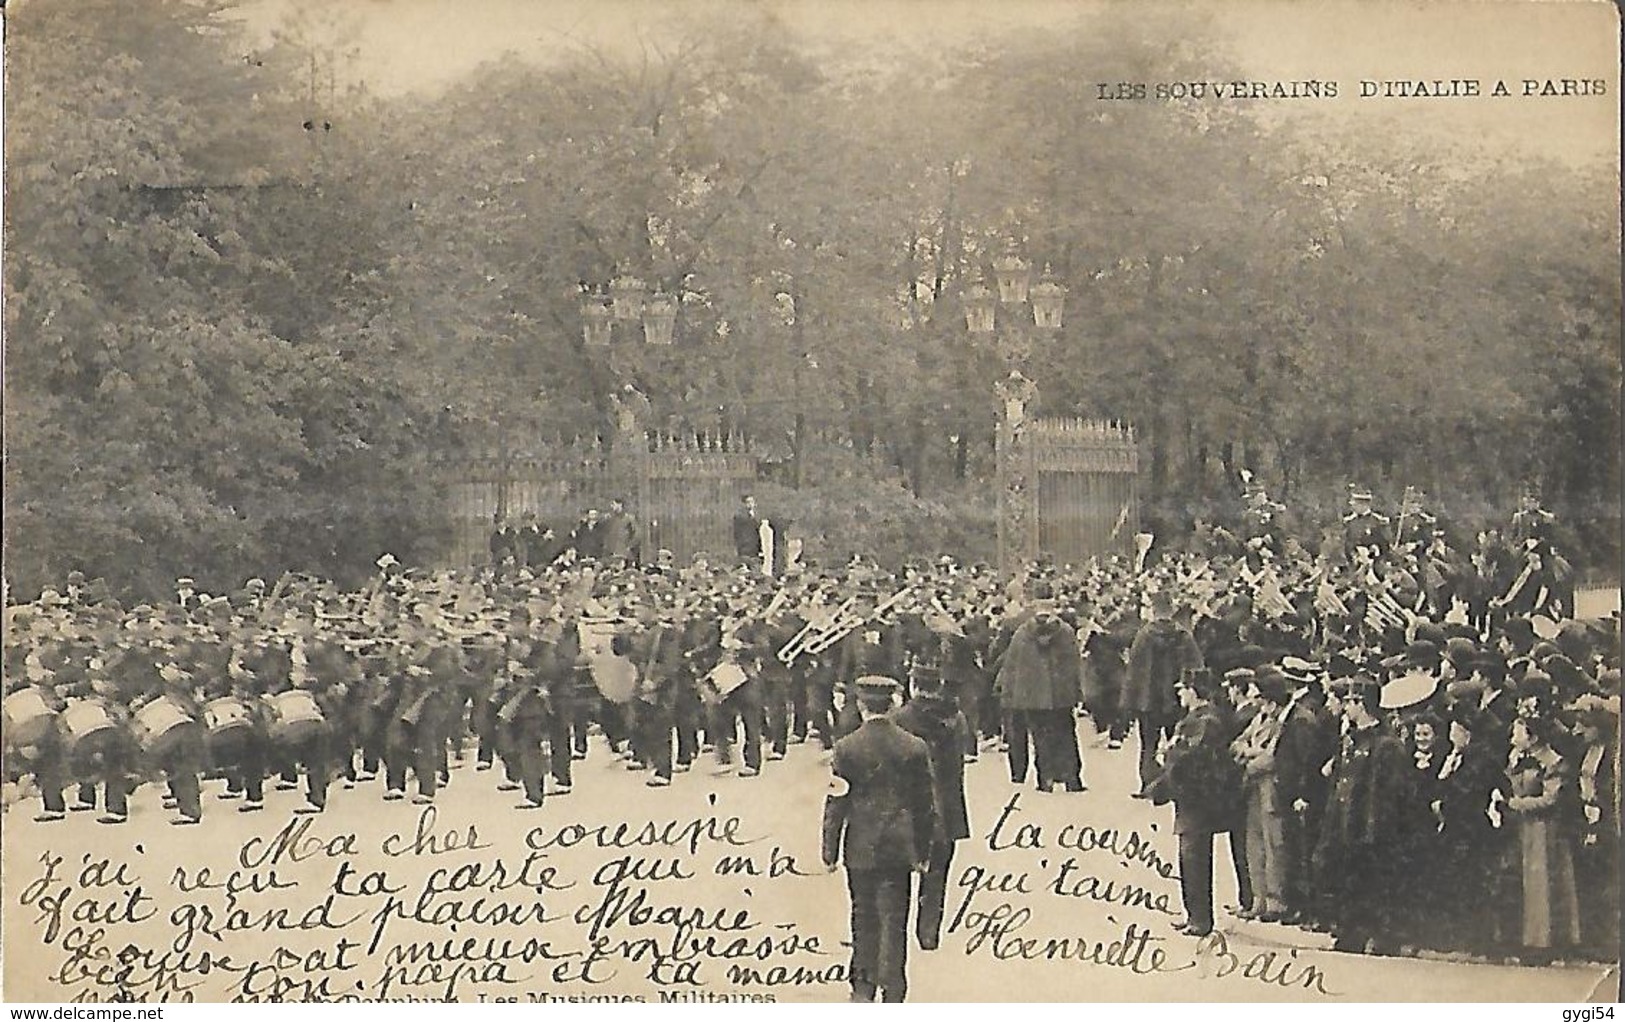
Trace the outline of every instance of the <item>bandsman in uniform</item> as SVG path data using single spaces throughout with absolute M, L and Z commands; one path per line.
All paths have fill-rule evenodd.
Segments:
M 386 743 L 387 801 L 405 798 L 406 773 L 410 768 L 418 789 L 412 800 L 416 804 L 431 804 L 443 779 L 448 776 L 447 745 L 452 690 L 462 669 L 457 646 L 428 633 L 418 640 L 416 650 L 405 670 L 398 707 L 389 723 L 389 737 Z
M 828 870 L 845 865 L 851 909 L 851 1001 L 903 1002 L 907 994 L 908 917 L 913 900 L 913 874 L 927 872 L 937 824 L 929 748 L 925 742 L 904 730 L 889 717 L 902 691 L 898 682 L 888 677 L 865 676 L 853 680 L 852 691 L 863 719 L 858 728 L 835 743 L 830 791 L 824 805 L 822 831 L 822 860 Z
M 833 647 L 819 655 L 828 657 L 834 664 L 835 691 L 842 694 L 843 698 L 836 722 L 836 732 L 839 737 L 852 733 L 862 722 L 859 701 L 849 687 L 856 679 L 869 676 L 898 677 L 904 673 L 903 653 L 896 628 L 876 615 L 878 604 L 872 582 L 860 582 L 859 594 L 851 612 L 859 623 Z
M 193 722 L 203 719 L 202 707 L 196 698 L 194 678 L 174 660 L 172 643 L 154 637 L 145 649 L 132 650 L 127 661 L 127 672 L 121 668 L 121 676 L 138 694 L 130 702 L 138 721 L 143 708 L 165 699 Z M 143 759 L 165 775 L 169 796 L 165 805 L 179 810 L 179 817 L 170 821 L 177 825 L 195 825 L 202 821 L 200 776 L 205 764 L 205 750 L 200 732 L 189 729 L 166 753 L 157 756 L 143 749 Z
M 503 761 L 507 778 L 498 790 L 522 790 L 524 799 L 517 808 L 536 809 L 544 804 L 548 771 L 553 751 L 549 722 L 551 712 L 548 683 L 559 672 L 554 660 L 558 655 L 558 643 L 533 636 L 530 612 L 521 606 L 510 617 L 505 648 L 505 683 L 498 688 L 497 708 L 492 719 L 496 748 Z
M 964 750 L 969 739 L 968 725 L 941 672 L 920 661 L 912 679 L 913 696 L 892 715 L 898 726 L 926 743 L 929 754 L 935 812 L 934 827 L 926 869 L 920 876 L 916 908 L 916 938 L 922 951 L 939 948 L 949 876 L 957 843 L 971 836 L 964 784 Z
M 652 601 L 645 605 L 647 624 L 635 648 L 635 659 L 639 672 L 636 695 L 637 705 L 635 715 L 639 732 L 637 741 L 640 757 L 652 772 L 646 783 L 653 788 L 670 785 L 673 772 L 673 746 L 677 728 L 678 695 L 684 681 L 684 630 L 674 599 L 665 596 L 657 605 Z

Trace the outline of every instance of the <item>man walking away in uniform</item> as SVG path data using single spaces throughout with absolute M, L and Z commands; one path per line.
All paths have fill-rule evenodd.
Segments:
M 929 750 L 926 743 L 902 729 L 888 717 L 900 692 L 900 685 L 890 677 L 864 676 L 854 684 L 863 720 L 859 728 L 836 743 L 832 761 L 831 789 L 823 810 L 822 861 L 832 871 L 840 861 L 846 868 L 851 908 L 852 952 L 850 979 L 853 1002 L 873 1002 L 878 993 L 885 1003 L 905 1000 L 909 909 L 912 898 L 912 872 L 925 872 L 936 825 Z
M 916 935 L 922 950 L 934 950 L 939 946 L 941 925 L 945 909 L 947 885 L 956 843 L 970 836 L 964 781 L 964 750 L 969 740 L 969 726 L 940 673 L 924 672 L 913 679 L 913 698 L 895 713 L 893 719 L 904 730 L 926 742 L 929 751 L 936 820 L 927 870 L 920 879 L 916 915 Z

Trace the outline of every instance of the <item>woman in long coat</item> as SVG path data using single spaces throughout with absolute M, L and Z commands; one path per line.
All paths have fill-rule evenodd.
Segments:
M 1577 946 L 1580 940 L 1570 821 L 1574 806 L 1574 776 L 1571 767 L 1552 747 L 1549 722 L 1521 717 L 1513 725 L 1509 776 L 1511 795 L 1505 805 L 1514 825 L 1522 883 L 1522 945 L 1541 956 L 1557 949 Z
M 1433 787 L 1440 853 L 1435 878 L 1439 896 L 1440 936 L 1446 947 L 1485 952 L 1498 943 L 1496 906 L 1510 885 L 1504 882 L 1498 865 L 1504 861 L 1506 830 L 1495 825 L 1488 812 L 1492 803 L 1505 801 L 1508 787 L 1504 760 L 1495 756 L 1481 736 L 1490 725 L 1474 702 L 1456 701 L 1449 707 L 1449 750 L 1439 767 Z

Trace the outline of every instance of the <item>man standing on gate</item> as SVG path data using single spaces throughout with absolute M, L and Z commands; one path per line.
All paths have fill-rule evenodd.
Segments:
M 906 968 L 909 911 L 913 896 L 913 872 L 925 873 L 937 824 L 928 745 L 899 726 L 888 716 L 900 695 L 900 685 L 891 678 L 870 675 L 859 679 L 853 687 L 864 719 L 860 728 L 835 744 L 830 791 L 823 810 L 822 861 L 831 872 L 840 861 L 846 867 L 850 904 L 852 952 L 850 978 L 852 1002 L 872 1002 L 878 994 L 884 1002 L 903 1002 L 907 991 Z
M 608 512 L 601 521 L 601 537 L 599 543 L 599 559 L 609 563 L 639 563 L 642 558 L 642 546 L 639 534 L 640 530 L 637 522 L 626 508 L 623 500 L 616 498 L 611 500 Z

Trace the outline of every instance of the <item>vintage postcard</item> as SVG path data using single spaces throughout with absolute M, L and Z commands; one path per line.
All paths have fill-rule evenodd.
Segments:
M 1140 1002 L 1609 1001 L 1619 996 L 1620 430 L 1619 12 L 1611 3 L 702 0 L 21 0 L 5 6 L 3 996 L 11 1002 Z

